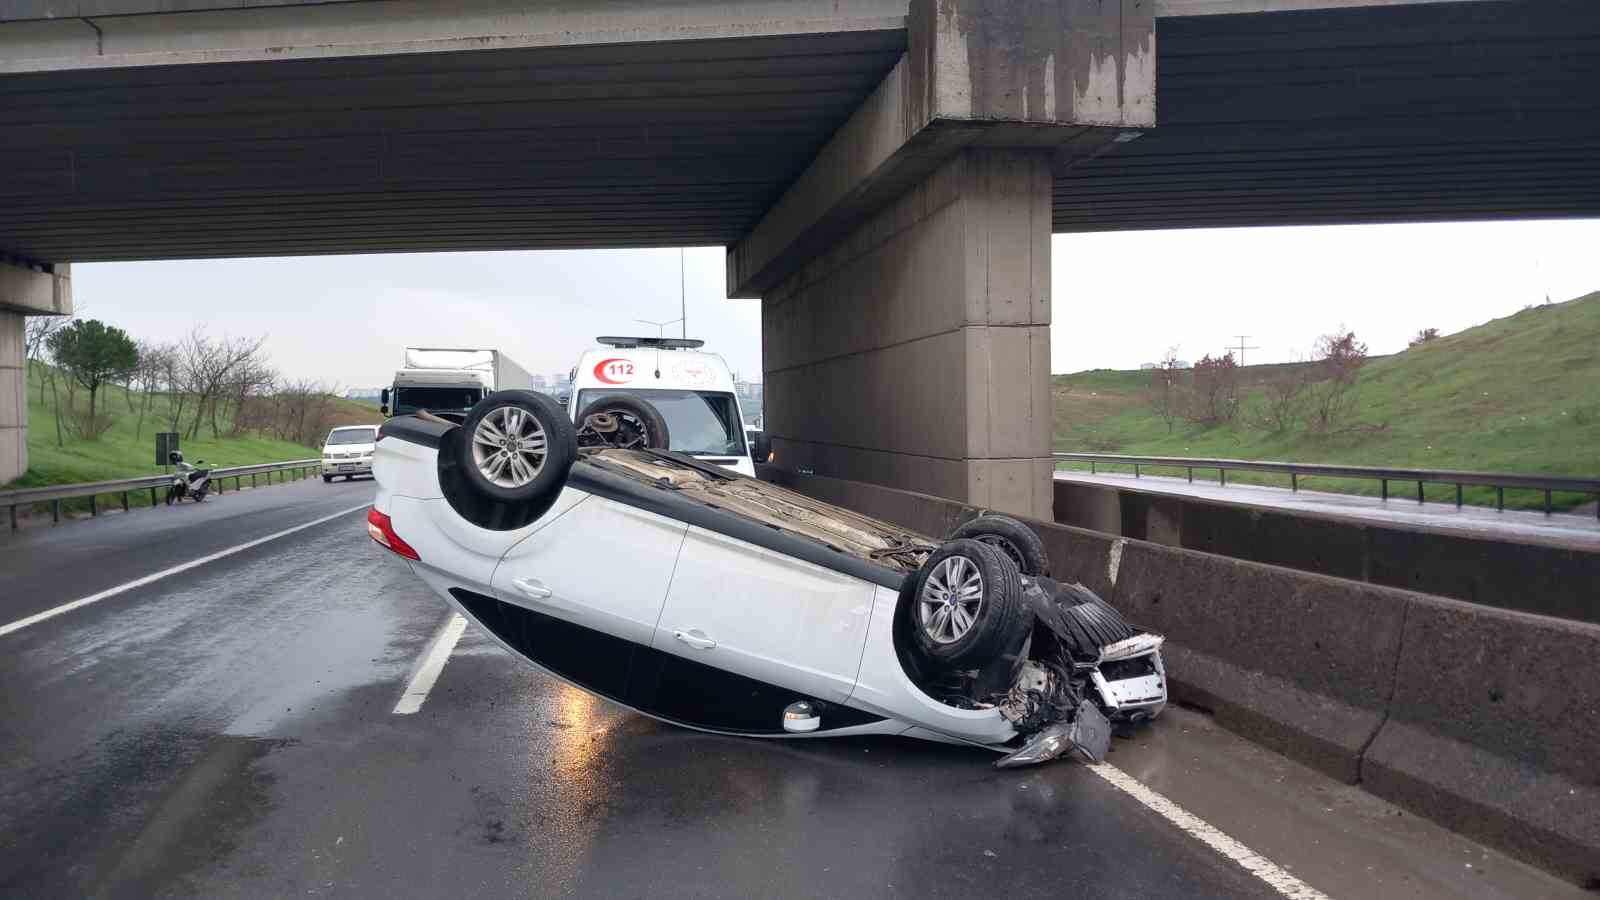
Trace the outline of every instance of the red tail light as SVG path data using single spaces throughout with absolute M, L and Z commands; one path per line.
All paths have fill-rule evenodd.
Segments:
M 376 542 L 400 556 L 412 560 L 420 561 L 420 557 L 415 550 L 396 534 L 392 526 L 391 518 L 370 506 L 367 518 L 369 536 Z

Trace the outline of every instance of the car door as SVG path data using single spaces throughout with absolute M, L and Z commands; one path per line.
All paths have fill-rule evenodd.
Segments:
M 843 702 L 853 689 L 860 664 L 875 586 L 854 577 L 692 525 L 685 537 L 652 646 L 658 651 L 791 691 L 800 697 Z
M 604 498 L 591 495 L 510 549 L 498 563 L 491 585 L 501 601 L 639 646 L 650 645 L 687 527 L 681 522 Z

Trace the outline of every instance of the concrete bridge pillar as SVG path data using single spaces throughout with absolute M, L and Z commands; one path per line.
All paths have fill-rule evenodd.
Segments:
M 1154 20 L 1151 0 L 1068 0 L 1000 3 L 983 0 L 912 0 L 907 53 L 783 197 L 728 254 L 729 295 L 762 298 L 766 425 L 780 467 L 936 494 L 978 505 L 1049 519 L 1052 505 L 1050 361 L 1052 190 L 1054 172 L 1105 151 L 1154 124 Z
M 69 265 L 64 264 L 49 266 L 29 266 L 6 261 L 0 256 L 0 485 L 20 476 L 28 468 L 26 364 L 24 332 L 26 316 L 71 314 L 72 308 Z

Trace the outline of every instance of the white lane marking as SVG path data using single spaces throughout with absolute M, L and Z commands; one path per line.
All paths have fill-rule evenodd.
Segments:
M 312 527 L 369 507 L 369 502 L 308 522 L 154 573 L 97 593 L 35 614 L 0 627 L 0 638 L 47 620 L 142 586 Z
M 425 656 L 423 663 L 411 680 L 392 713 L 398 715 L 414 714 L 421 709 L 467 625 L 467 620 L 460 613 L 455 612 L 435 639 Z
M 1311 887 L 1244 845 L 1184 809 L 1109 763 L 1102 763 L 1088 768 L 1118 789 L 1128 794 L 1184 831 L 1235 862 L 1284 896 L 1296 900 L 1329 900 L 1328 896 Z

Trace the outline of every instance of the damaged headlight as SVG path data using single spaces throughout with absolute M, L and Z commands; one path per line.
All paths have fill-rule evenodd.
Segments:
M 1071 721 L 1051 724 L 1033 734 L 1021 748 L 997 761 L 996 768 L 1009 768 L 1033 765 L 1053 760 L 1070 751 L 1077 751 L 1087 763 L 1098 763 L 1104 760 L 1109 750 L 1112 727 L 1110 722 L 1092 702 L 1083 699 L 1076 709 Z

